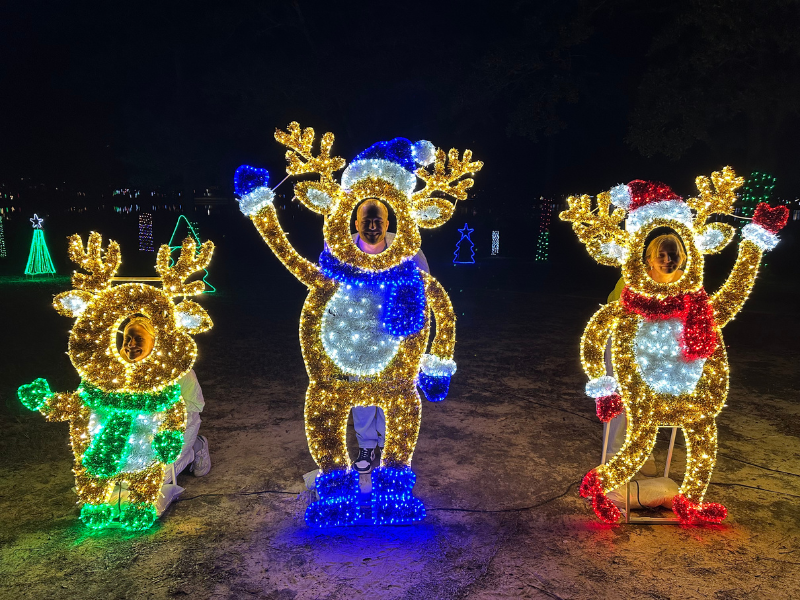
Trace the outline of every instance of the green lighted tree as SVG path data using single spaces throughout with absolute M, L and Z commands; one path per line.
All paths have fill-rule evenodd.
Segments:
M 34 232 L 27 264 L 25 270 L 25 275 L 53 274 L 56 272 L 46 244 L 41 224 L 44 220 L 34 213 L 34 217 L 30 220 L 33 224 Z
M 199 246 L 202 243 L 199 236 L 196 223 L 192 224 L 184 215 L 179 215 L 179 217 L 169 241 L 170 252 L 172 253 L 176 251 L 180 252 L 181 247 L 181 243 L 187 236 L 191 236 Z M 208 273 L 207 269 L 203 269 L 204 274 L 202 280 L 208 288 L 204 293 L 213 293 L 217 289 L 207 281 Z M 185 224 L 186 233 L 179 234 L 181 223 Z

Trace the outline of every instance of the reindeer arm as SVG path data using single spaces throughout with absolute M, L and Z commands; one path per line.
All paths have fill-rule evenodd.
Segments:
M 269 203 L 250 217 L 264 240 L 277 257 L 298 280 L 308 287 L 321 283 L 324 278 L 316 265 L 299 255 L 289 241 L 278 220 L 276 210 L 272 203 Z
M 581 340 L 580 347 L 581 362 L 586 375 L 592 380 L 606 376 L 606 370 L 604 356 L 606 344 L 615 321 L 620 313 L 620 306 L 618 302 L 612 302 L 601 307 L 592 317 L 587 325 Z
M 763 252 L 753 241 L 745 239 L 740 243 L 737 260 L 728 278 L 718 291 L 710 298 L 714 310 L 716 323 L 720 328 L 727 324 L 740 310 L 752 290 L 759 268 Z
M 71 421 L 74 417 L 85 409 L 82 400 L 77 392 L 65 392 L 55 393 L 51 391 L 46 379 L 40 378 L 29 384 L 20 386 L 17 393 L 20 400 L 26 408 L 37 411 L 44 415 L 48 421 Z
M 455 332 L 456 316 L 449 297 L 442 285 L 434 278 L 427 273 L 420 271 L 426 285 L 426 294 L 435 319 L 436 334 L 431 347 L 431 354 L 441 358 L 452 359 L 455 345 Z

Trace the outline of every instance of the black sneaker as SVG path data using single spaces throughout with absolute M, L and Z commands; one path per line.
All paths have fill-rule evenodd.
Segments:
M 375 448 L 360 448 L 358 457 L 354 462 L 352 466 L 359 474 L 366 474 L 371 472 L 372 468 L 372 463 L 375 458 Z

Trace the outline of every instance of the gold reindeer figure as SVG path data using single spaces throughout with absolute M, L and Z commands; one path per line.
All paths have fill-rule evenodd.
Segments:
M 625 285 L 620 300 L 605 305 L 593 315 L 581 339 L 581 361 L 589 379 L 585 393 L 596 399 L 598 417 L 605 422 L 626 410 L 627 430 L 624 446 L 606 463 L 587 473 L 580 487 L 581 496 L 592 499 L 594 511 L 601 520 L 612 523 L 622 517 L 605 493 L 627 483 L 637 473 L 653 450 L 659 426 L 677 426 L 683 429 L 687 450 L 686 472 L 672 509 L 683 523 L 722 521 L 728 514 L 723 504 L 703 502 L 716 460 L 717 430 L 715 419 L 725 404 L 729 382 L 729 367 L 721 330 L 741 308 L 754 284 L 763 252 L 777 245 L 776 232 L 785 225 L 788 215 L 786 208 L 759 204 L 752 222 L 743 228 L 737 262 L 723 286 L 709 298 L 703 287 L 704 254 L 717 253 L 732 240 L 735 230 L 729 224 L 705 221 L 714 213 L 729 214 L 736 199 L 735 191 L 744 182 L 730 167 L 696 179 L 699 196 L 684 201 L 664 184 L 637 180 L 598 195 L 594 210 L 590 196 L 571 197 L 560 219 L 572 222 L 576 235 L 600 264 L 621 266 Z M 674 282 L 660 283 L 649 277 L 643 256 L 648 237 L 656 228 L 668 228 L 677 235 L 685 248 L 686 260 L 682 273 Z M 610 337 L 614 376 L 607 375 L 603 354 Z
M 186 283 L 186 278 L 209 265 L 214 246 L 209 241 L 197 250 L 191 237 L 183 241 L 179 260 L 170 268 L 170 249 L 166 244 L 159 248 L 156 268 L 161 277 L 162 289 L 139 283 L 129 283 L 111 287 L 111 280 L 120 266 L 120 248 L 116 241 L 110 241 L 104 252 L 100 234 L 92 232 L 85 249 L 79 234 L 69 237 L 69 257 L 87 273 L 75 272 L 72 278 L 73 290 L 55 295 L 54 306 L 59 313 L 76 320 L 70 332 L 68 355 L 82 379 L 76 392 L 51 392 L 46 380 L 40 378 L 19 388 L 18 396 L 26 407 L 40 412 L 50 421 L 69 421 L 76 489 L 82 503 L 81 518 L 91 528 L 109 527 L 117 518 L 124 529 L 137 530 L 149 528 L 156 519 L 156 502 L 164 479 L 165 467 L 180 455 L 186 423 L 186 409 L 177 381 L 192 369 L 198 352 L 192 335 L 211 329 L 212 323 L 204 308 L 186 298 L 176 305 L 172 298 L 201 294 L 206 285 L 201 281 Z M 116 339 L 121 325 L 136 314 L 148 317 L 156 331 L 154 347 L 149 356 L 137 362 L 128 362 L 120 355 Z M 130 502 L 121 505 L 120 512 L 109 501 L 115 485 L 128 485 Z
M 445 398 L 454 369 L 455 316 L 449 297 L 439 282 L 412 262 L 421 245 L 419 228 L 439 227 L 453 215 L 454 205 L 447 197 L 464 200 L 474 181 L 468 176 L 482 168 L 482 162 L 473 162 L 469 152 L 435 150 L 430 142 L 412 143 L 404 138 L 378 143 L 358 155 L 343 173 L 339 184 L 331 175 L 346 165 L 345 159 L 330 156 L 333 133 L 322 135 L 319 154 L 313 155 L 314 131 L 292 122 L 286 132 L 276 130 L 275 139 L 287 147 L 287 175 L 317 174 L 318 180 L 297 182 L 293 190 L 300 203 L 324 217 L 323 232 L 326 246 L 317 265 L 300 256 L 291 245 L 279 223 L 265 171 L 244 166 L 237 170 L 236 185 L 243 214 L 249 216 L 272 251 L 309 292 L 301 313 L 300 332 L 302 351 L 310 381 L 305 402 L 306 432 L 312 456 L 321 469 L 316 483 L 320 499 L 306 511 L 306 521 L 313 526 L 353 524 L 358 518 L 358 473 L 350 469 L 346 445 L 346 424 L 353 406 L 379 406 L 386 414 L 386 440 L 380 467 L 372 472 L 372 518 L 375 523 L 413 522 L 425 516 L 423 504 L 410 494 L 416 478 L 409 467 L 418 436 L 421 405 L 417 384 L 431 402 Z M 355 245 L 350 232 L 351 214 L 365 199 L 378 199 L 393 208 L 398 227 L 393 243 L 381 254 L 366 254 Z M 430 311 L 436 320 L 436 332 L 429 354 L 425 354 L 430 332 Z M 415 191 L 419 177 L 426 185 Z M 433 162 L 431 171 L 422 167 Z

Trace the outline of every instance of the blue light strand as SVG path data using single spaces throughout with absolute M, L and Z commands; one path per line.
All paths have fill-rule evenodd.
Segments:
M 439 402 L 445 399 L 449 391 L 451 376 L 444 376 L 428 375 L 424 373 L 419 373 L 417 383 L 428 401 L 433 402 Z
M 461 235 L 457 243 L 453 261 L 454 264 L 475 264 L 474 253 L 474 244 L 471 239 L 470 235 L 474 232 L 474 229 L 469 228 L 467 223 L 463 228 L 458 230 Z M 469 260 L 458 260 L 460 252 L 460 246 L 463 239 L 470 245 L 468 247 L 470 254 Z
M 416 482 L 416 476 L 409 467 L 398 468 L 392 467 L 380 467 L 372 471 L 372 520 L 375 525 L 394 525 L 415 523 L 425 518 L 426 514 L 425 508 L 421 500 L 413 496 L 411 492 Z
M 425 285 L 416 265 L 412 260 L 403 261 L 400 265 L 383 271 L 366 271 L 337 260 L 326 248 L 319 257 L 319 265 L 325 275 L 345 285 L 354 286 L 371 286 L 387 290 L 387 296 L 382 321 L 385 330 L 392 335 L 403 337 L 419 332 L 424 327 L 426 312 Z
M 359 519 L 359 504 L 358 497 L 360 492 L 358 472 L 349 470 L 336 470 L 319 474 L 316 479 L 316 489 L 320 499 L 308 506 L 305 515 L 307 525 L 314 527 L 325 527 L 354 525 Z
M 403 137 L 398 137 L 388 141 L 377 142 L 357 155 L 352 162 L 374 159 L 387 160 L 398 164 L 407 170 L 413 173 L 417 167 L 417 162 L 413 145 L 411 141 Z

